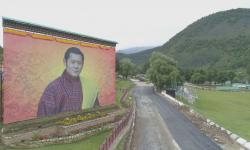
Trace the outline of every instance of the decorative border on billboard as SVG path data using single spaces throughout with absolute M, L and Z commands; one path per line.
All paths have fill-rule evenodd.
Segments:
M 29 32 L 27 31 L 19 30 L 5 27 L 4 30 L 5 33 L 8 33 L 21 36 L 31 36 L 32 38 L 46 40 L 54 41 L 67 44 L 79 45 L 81 46 L 93 48 L 97 48 L 107 50 L 111 50 L 115 51 L 115 48 L 111 46 L 109 46 L 98 44 L 91 43 L 79 41 L 77 40 L 68 39 L 54 36 L 42 34 Z
M 2 26 L 5 28 L 10 28 L 25 31 L 33 33 L 44 34 L 42 35 L 47 35 L 69 39 L 85 42 L 89 43 L 93 43 L 108 46 L 115 47 L 117 43 L 117 42 L 107 40 L 89 36 L 81 34 L 63 30 L 53 28 L 45 26 L 27 22 L 22 21 L 14 19 L 7 18 L 3 17 L 2 20 Z

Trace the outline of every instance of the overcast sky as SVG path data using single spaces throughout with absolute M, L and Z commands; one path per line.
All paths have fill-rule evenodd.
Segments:
M 70 31 L 118 42 L 117 49 L 121 49 L 140 46 L 155 46 L 163 44 L 176 34 L 182 30 L 188 25 L 200 18 L 219 11 L 227 10 L 237 8 L 250 8 L 250 0 L 122 0 L 91 0 L 87 1 L 83 0 L 6 0 L 0 0 L 0 16 L 2 16 L 25 21 L 59 29 Z M 1 25 L 0 34 L 0 45 L 3 45 L 3 40 L 2 27 Z

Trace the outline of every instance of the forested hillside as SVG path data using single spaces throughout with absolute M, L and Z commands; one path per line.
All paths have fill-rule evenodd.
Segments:
M 146 62 L 153 51 L 161 52 L 173 58 L 178 62 L 178 66 L 183 69 L 207 69 L 207 68 L 231 70 L 236 69 L 245 69 L 250 61 L 250 9 L 235 9 L 231 10 L 215 13 L 200 19 L 188 26 L 183 30 L 177 34 L 163 45 L 159 47 L 138 53 L 133 54 L 129 55 L 120 55 L 116 58 L 127 57 L 131 58 L 134 63 L 138 64 L 142 64 Z

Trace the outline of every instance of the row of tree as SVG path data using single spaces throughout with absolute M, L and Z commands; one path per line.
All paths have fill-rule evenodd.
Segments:
M 136 70 L 137 70 L 135 66 L 129 58 L 124 58 L 120 60 L 116 60 L 116 72 L 121 75 L 122 75 L 123 78 L 126 79 L 129 77 L 127 76 L 132 76 L 136 75 Z
M 151 82 L 156 86 L 157 90 L 160 90 L 168 88 L 174 88 L 177 86 L 177 82 L 180 81 L 180 73 L 176 65 L 177 63 L 172 59 L 171 58 L 161 54 L 162 53 L 153 53 L 150 58 L 149 63 L 149 67 L 147 70 L 146 75 Z
M 177 82 L 181 81 L 180 75 L 180 71 L 178 69 L 176 65 L 177 64 L 173 59 L 161 54 L 162 53 L 153 53 L 150 58 L 149 63 L 141 67 L 139 67 L 132 63 L 130 59 L 126 58 L 121 59 L 120 61 L 116 61 L 116 69 L 119 75 L 120 74 L 125 79 L 127 79 L 129 75 L 134 76 L 137 74 L 146 74 L 146 76 L 156 87 L 159 90 L 163 89 L 168 88 L 176 87 L 177 83 Z
M 148 79 L 155 85 L 158 90 L 169 88 L 175 88 L 178 84 L 182 84 L 184 82 L 190 82 L 196 84 L 205 84 L 203 83 L 212 84 L 223 84 L 227 81 L 236 82 L 245 82 L 250 80 L 250 63 L 246 70 L 241 72 L 236 72 L 232 70 L 225 70 L 207 69 L 185 70 L 179 69 L 177 66 L 177 62 L 171 58 L 158 52 L 154 52 L 151 56 L 148 62 L 141 66 L 137 66 L 131 62 L 131 60 L 127 58 L 124 58 L 119 61 L 117 59 L 116 65 L 116 69 L 118 74 L 122 75 L 124 79 L 127 79 L 129 75 L 134 76 L 137 74 L 145 74 Z
M 220 83 L 218 84 L 225 83 L 226 81 L 230 81 L 232 83 L 239 82 L 243 82 L 241 83 L 248 81 L 249 79 L 250 73 L 249 75 L 245 72 L 237 72 L 230 70 L 220 70 L 210 69 L 204 70 L 200 69 L 198 70 L 182 70 L 181 73 L 183 76 L 184 81 L 191 82 L 197 84 L 202 84 L 206 82 L 210 84 L 213 83 L 215 84 Z

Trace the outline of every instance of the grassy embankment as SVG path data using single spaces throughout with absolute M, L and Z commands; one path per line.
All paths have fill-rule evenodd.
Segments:
M 106 137 L 110 132 L 111 131 L 104 131 L 106 132 L 102 132 L 85 140 L 69 144 L 65 144 L 55 145 L 46 146 L 38 148 L 32 148 L 32 150 L 71 150 L 69 149 L 76 150 L 98 150 L 100 146 Z M 22 150 L 20 149 L 8 149 L 11 150 Z
M 120 100 L 122 96 L 125 89 L 128 89 L 130 91 L 135 85 L 132 81 L 126 80 L 121 80 L 117 79 L 116 84 L 116 104 L 119 106 L 121 106 Z M 129 94 L 130 96 L 130 93 Z M 127 98 L 128 100 L 128 97 Z
M 190 106 L 203 115 L 209 118 L 220 125 L 233 132 L 250 141 L 250 92 L 230 92 L 214 91 L 200 90 L 196 90 L 198 97 L 196 101 L 193 105 L 189 104 Z

